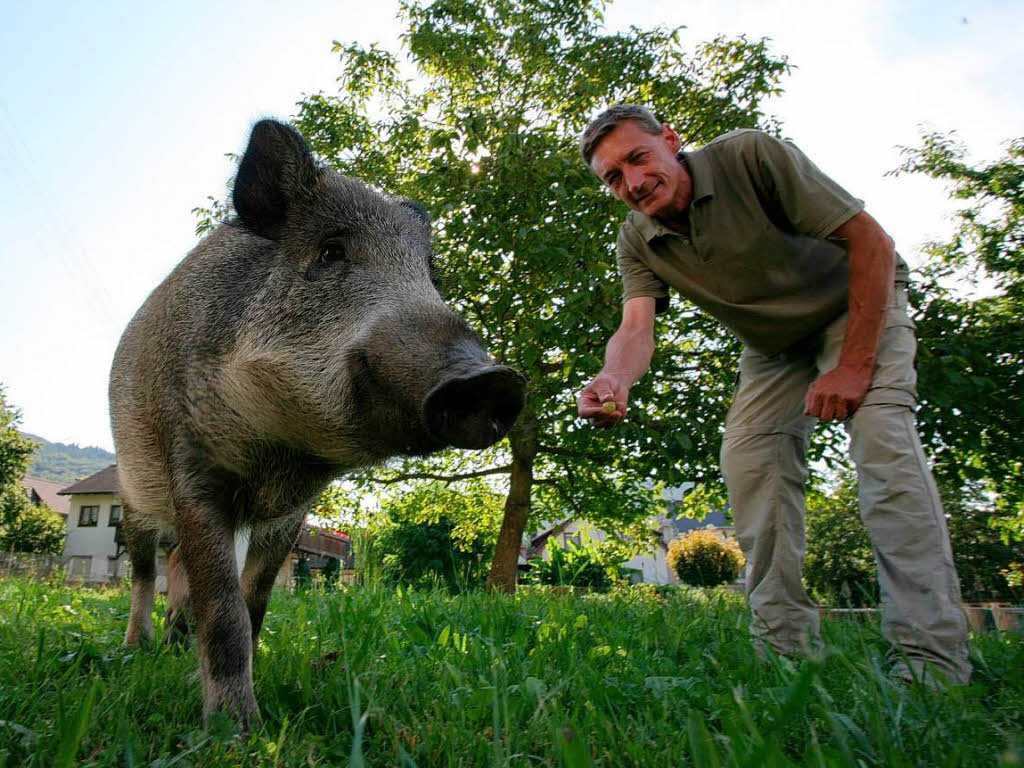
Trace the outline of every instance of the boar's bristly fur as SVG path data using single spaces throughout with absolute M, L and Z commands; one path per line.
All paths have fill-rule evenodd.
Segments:
M 161 536 L 172 535 L 177 543 L 168 565 L 168 639 L 181 638 L 193 614 L 203 683 L 204 718 L 221 708 L 248 725 L 258 719 L 250 665 L 274 579 L 297 539 L 305 510 L 326 484 L 346 471 L 400 454 L 425 454 L 449 446 L 473 448 L 494 444 L 510 430 L 524 402 L 523 377 L 491 359 L 477 335 L 443 302 L 434 285 L 429 215 L 419 204 L 386 196 L 318 165 L 301 135 L 288 125 L 268 120 L 255 124 L 235 181 L 234 203 L 238 218 L 212 231 L 151 294 L 128 325 L 115 354 L 110 381 L 110 403 L 124 513 L 122 529 L 133 567 L 132 600 L 126 644 L 151 639 L 156 545 Z M 249 549 L 240 575 L 235 563 L 234 536 L 248 531 Z

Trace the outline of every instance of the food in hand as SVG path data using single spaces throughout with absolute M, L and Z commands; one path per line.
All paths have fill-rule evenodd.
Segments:
M 614 413 L 616 409 L 616 404 L 612 401 L 608 401 L 603 403 L 602 407 L 604 412 L 608 414 Z

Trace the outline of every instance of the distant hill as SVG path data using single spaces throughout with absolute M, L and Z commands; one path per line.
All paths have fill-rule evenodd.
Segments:
M 27 471 L 28 475 L 53 481 L 71 484 L 77 480 L 91 475 L 115 462 L 114 454 L 94 446 L 82 448 L 75 444 L 53 443 L 32 434 L 21 433 L 41 445 Z

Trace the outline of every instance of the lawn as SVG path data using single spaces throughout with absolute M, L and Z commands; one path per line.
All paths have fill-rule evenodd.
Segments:
M 827 650 L 820 660 L 758 659 L 747 639 L 744 602 L 735 595 L 678 588 L 661 593 L 636 587 L 607 595 L 566 595 L 526 589 L 514 597 L 352 588 L 337 593 L 275 594 L 253 668 L 264 725 L 244 739 L 227 718 L 217 717 L 209 731 L 203 731 L 195 652 L 176 648 L 126 649 L 120 645 L 129 606 L 127 591 L 99 591 L 0 579 L 0 766 L 420 766 L 829 766 L 1007 766 L 1024 764 L 1024 644 L 1019 636 L 986 634 L 973 637 L 974 685 L 937 692 L 888 682 L 882 658 L 886 647 L 875 624 L 833 619 L 823 623 Z

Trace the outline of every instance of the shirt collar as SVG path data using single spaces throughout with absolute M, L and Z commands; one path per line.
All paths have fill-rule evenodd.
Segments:
M 714 187 L 711 169 L 707 159 L 701 151 L 697 150 L 693 152 L 686 152 L 680 151 L 677 156 L 687 166 L 693 185 L 693 196 L 690 206 L 714 195 Z M 656 237 L 665 235 L 676 234 L 656 219 L 634 210 L 629 215 L 640 234 L 648 242 Z

